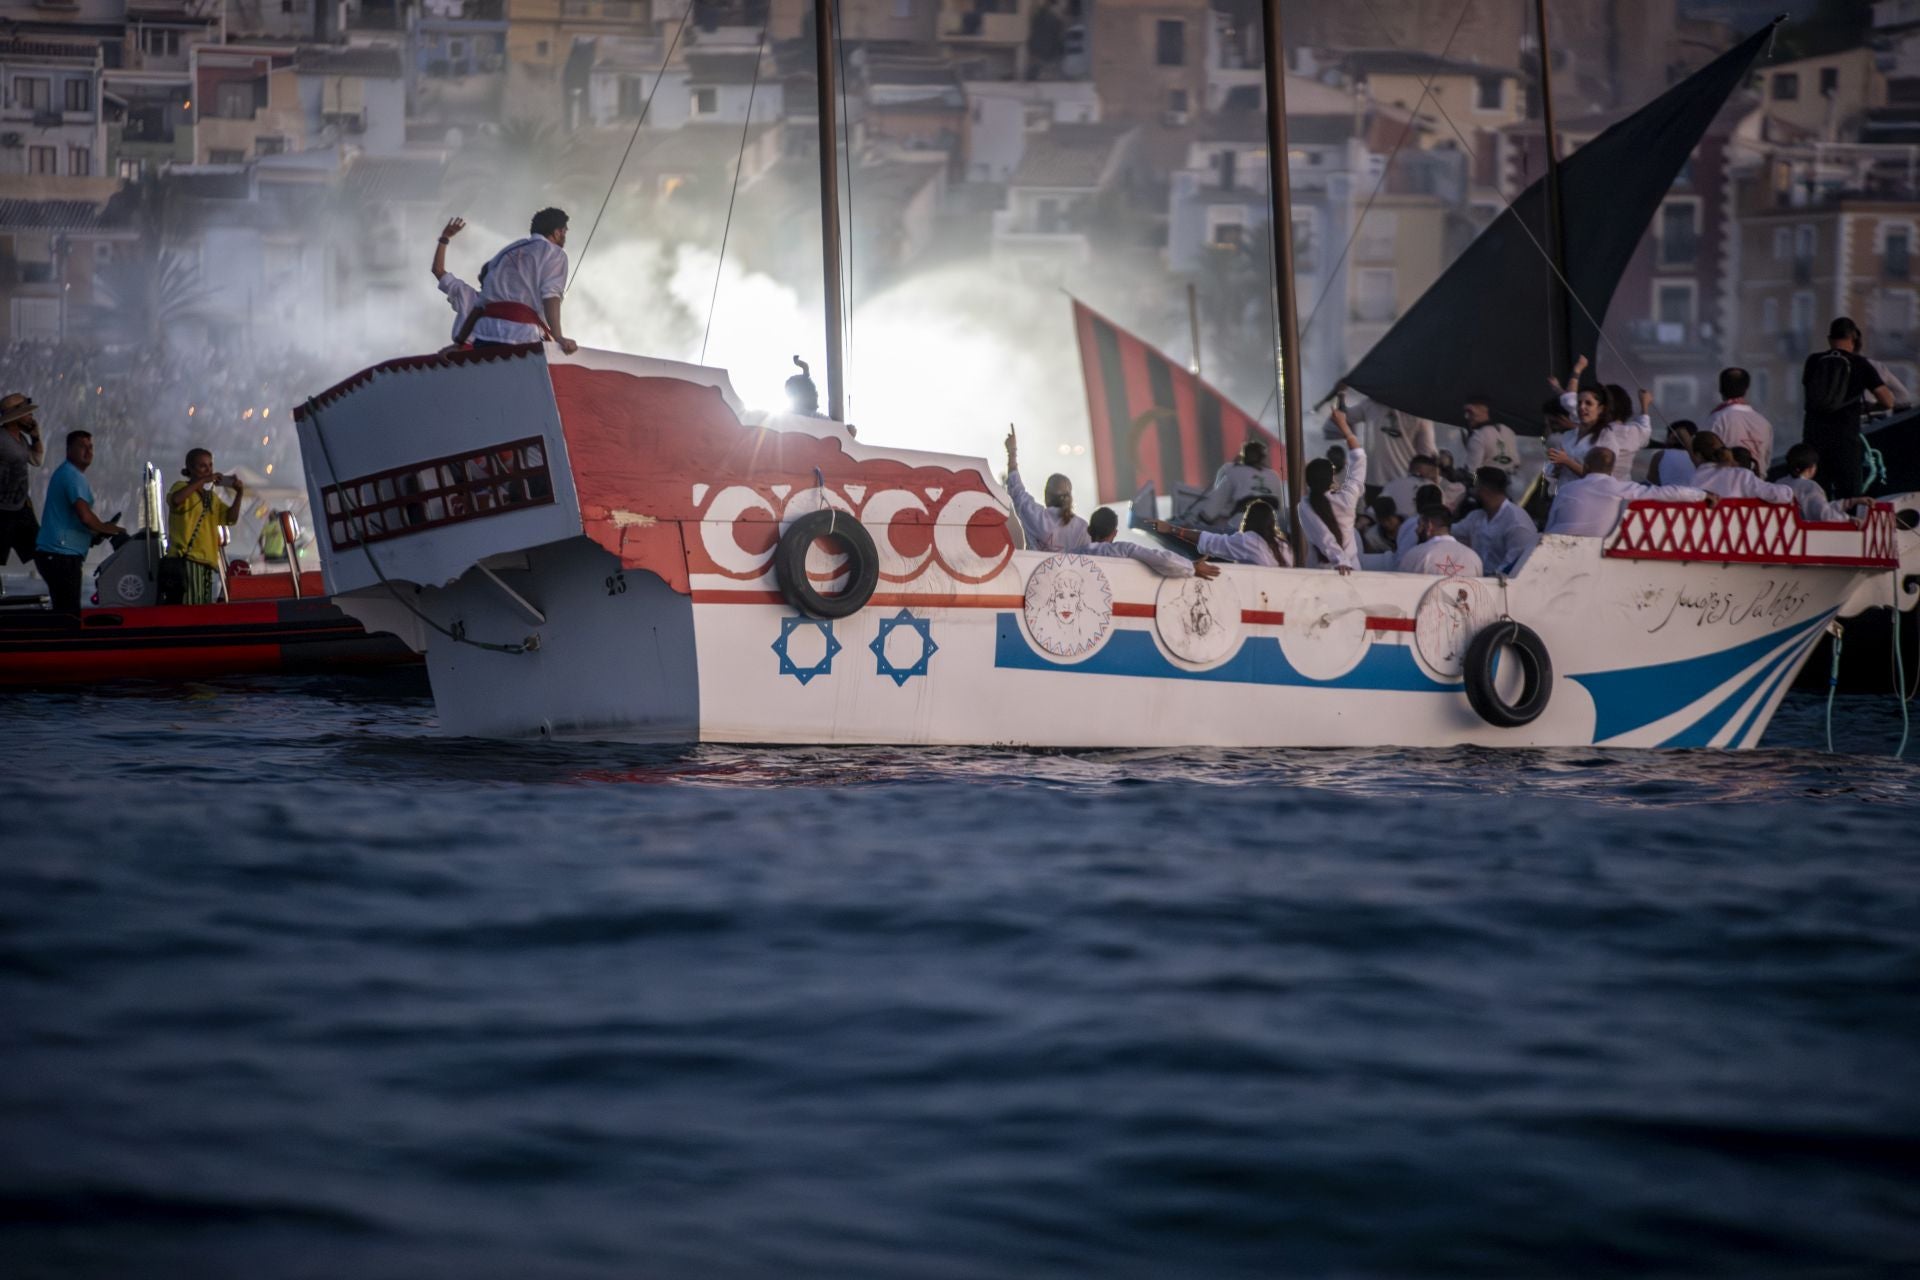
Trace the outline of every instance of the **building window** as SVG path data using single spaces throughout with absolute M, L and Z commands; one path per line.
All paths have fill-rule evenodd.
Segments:
M 209 163 L 216 165 L 239 165 L 245 162 L 245 156 L 243 151 L 237 149 L 215 148 L 209 152 Z
M 562 7 L 562 16 L 580 18 L 590 16 L 591 12 L 589 0 L 563 0 Z
M 145 161 L 137 159 L 121 158 L 118 163 L 118 177 L 123 182 L 131 182 L 138 181 L 143 175 Z
M 254 113 L 256 102 L 255 88 L 251 82 L 226 82 L 218 85 L 214 115 L 223 119 L 250 119 Z
M 1911 289 L 1882 291 L 1874 300 L 1873 331 L 1875 340 L 1904 345 L 1912 323 L 1916 295 Z
M 283 154 L 286 150 L 286 138 L 279 136 L 261 136 L 256 139 L 256 147 L 257 155 L 262 156 Z
M 1829 97 L 1837 93 L 1839 85 L 1839 68 L 1822 68 L 1819 74 L 1819 92 L 1822 97 Z
M 79 177 L 91 177 L 91 148 L 74 146 L 69 148 L 69 175 Z
M 1796 346 L 1805 346 L 1809 340 L 1813 324 L 1813 295 L 1809 292 L 1796 292 L 1790 300 L 1789 327 Z
M 1496 76 L 1477 77 L 1476 109 L 1485 112 L 1497 112 L 1504 107 L 1504 78 Z
M 692 91 L 692 114 L 696 116 L 709 116 L 717 113 L 717 88 L 703 88 Z
M 1184 118 L 1189 109 L 1189 95 L 1186 89 L 1174 89 L 1169 91 L 1167 99 L 1167 110 L 1170 115 Z
M 1676 413 L 1690 413 L 1701 407 L 1698 400 L 1699 388 L 1697 379 L 1690 376 L 1660 376 L 1655 379 L 1654 386 L 1655 400 L 1663 415 L 1670 417 Z
M 1774 228 L 1773 237 L 1773 257 L 1775 261 L 1787 261 L 1792 255 L 1792 233 L 1790 229 L 1785 227 Z
M 894 0 L 892 11 L 893 17 L 897 20 L 903 20 L 910 19 L 912 15 L 912 0 Z
M 1764 336 L 1771 336 L 1779 333 L 1779 306 L 1777 298 L 1769 297 L 1762 300 L 1761 317 L 1761 330 Z
M 1695 288 L 1691 282 L 1661 283 L 1656 286 L 1656 319 L 1662 331 L 1661 341 L 1683 342 L 1692 330 L 1695 316 Z M 1676 335 L 1665 331 L 1676 326 L 1679 331 Z
M 176 30 L 160 28 L 144 27 L 140 29 L 140 47 L 143 54 L 155 57 L 174 57 L 180 54 L 180 33 Z
M 1163 67 L 1181 67 L 1185 65 L 1185 21 L 1176 19 L 1162 19 L 1156 23 L 1156 64 Z
M 28 148 L 28 163 L 27 172 L 31 175 L 57 175 L 57 148 L 50 146 L 33 146 Z
M 19 76 L 14 79 L 14 105 L 21 109 L 37 111 L 51 109 L 51 82 L 48 78 Z
M 1911 232 L 1901 229 L 1886 232 L 1883 253 L 1883 274 L 1886 278 L 1900 280 L 1909 279 L 1910 273 Z
M 618 115 L 622 118 L 632 119 L 638 117 L 642 111 L 645 95 L 645 87 L 643 79 L 637 76 L 622 76 L 618 83 Z
M 1396 290 L 1395 271 L 1390 268 L 1369 268 L 1357 270 L 1353 317 L 1356 321 L 1367 323 L 1388 323 L 1396 317 Z
M 1774 75 L 1771 82 L 1771 98 L 1776 101 L 1796 101 L 1799 96 L 1799 78 L 1797 73 L 1781 72 Z
M 1751 404 L 1764 405 L 1770 400 L 1770 373 L 1764 368 L 1757 368 L 1751 371 L 1752 382 L 1748 399 Z
M 91 85 L 86 79 L 70 78 L 65 83 L 64 89 L 65 101 L 65 110 L 69 112 L 88 112 L 91 108 Z
M 1661 206 L 1659 223 L 1658 258 L 1662 267 L 1689 266 L 1696 262 L 1698 255 L 1698 239 L 1697 222 L 1700 207 L 1696 200 L 1668 201 Z
M 535 48 L 537 57 L 543 59 L 549 57 L 550 47 L 550 42 L 545 40 L 541 40 L 536 42 Z

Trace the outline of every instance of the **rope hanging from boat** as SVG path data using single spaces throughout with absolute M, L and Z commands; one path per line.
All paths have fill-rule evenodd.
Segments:
M 358 544 L 370 568 L 395 601 L 432 630 L 450 640 L 483 650 L 508 654 L 523 654 L 540 648 L 537 632 L 519 643 L 498 643 L 475 640 L 466 636 L 464 624 L 457 621 L 450 627 L 443 625 L 423 612 L 404 596 L 386 576 L 378 564 L 366 539 L 366 525 L 347 485 L 342 482 L 331 456 L 320 419 L 318 403 L 309 396 L 305 408 L 328 471 L 359 533 Z
M 1560 269 L 1553 256 L 1514 209 L 1502 186 L 1497 181 L 1492 188 L 1501 200 L 1505 211 L 1514 215 L 1513 220 L 1540 256 L 1568 296 L 1594 328 L 1598 339 L 1626 370 L 1635 385 L 1649 385 L 1633 364 L 1608 336 L 1601 319 L 1595 316 Z M 1464 153 L 1471 162 L 1477 160 L 1477 153 L 1437 96 L 1432 99 L 1435 109 L 1454 135 Z M 1362 5 L 1393 48 L 1401 52 L 1406 52 L 1393 38 L 1390 30 L 1380 17 L 1370 0 L 1361 0 Z M 1659 415 L 1664 423 L 1666 415 Z
M 1428 98 L 1432 96 L 1432 87 L 1440 66 L 1447 58 L 1473 0 L 1465 0 L 1447 39 L 1422 87 L 1422 94 L 1410 110 L 1401 134 L 1394 144 L 1341 252 L 1329 272 L 1328 278 L 1301 329 L 1300 338 L 1303 345 L 1337 278 L 1337 274 L 1349 255 L 1377 198 L 1391 174 L 1394 162 L 1418 121 L 1419 112 Z
M 760 35 L 743 125 L 740 145 L 715 271 L 715 278 L 698 363 L 704 366 L 719 293 L 732 220 L 744 163 L 744 156 L 752 120 L 752 113 L 768 32 L 768 24 L 763 24 Z
M 683 33 L 693 8 L 692 1 L 688 0 L 656 76 L 599 208 L 594 217 L 568 283 L 569 290 L 581 271 L 595 234 L 650 111 L 651 106 Z

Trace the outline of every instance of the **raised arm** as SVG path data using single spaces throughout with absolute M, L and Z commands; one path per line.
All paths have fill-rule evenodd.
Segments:
M 465 228 L 464 220 L 456 216 L 447 222 L 437 242 L 432 261 L 431 272 L 436 284 L 446 272 L 445 260 L 446 252 L 452 238 Z
M 1039 541 L 1050 522 L 1046 508 L 1034 499 L 1026 488 L 1018 472 L 1017 449 L 1017 437 L 1015 429 L 1011 423 L 1005 441 L 1007 464 L 1006 485 L 1016 513 L 1027 532 L 1030 541 Z

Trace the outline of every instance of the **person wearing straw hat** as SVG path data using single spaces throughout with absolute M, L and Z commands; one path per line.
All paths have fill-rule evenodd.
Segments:
M 26 394 L 11 393 L 0 399 L 0 567 L 4 567 L 10 555 L 24 565 L 31 563 L 40 527 L 30 500 L 31 470 L 44 464 L 44 443 L 36 415 L 37 407 Z

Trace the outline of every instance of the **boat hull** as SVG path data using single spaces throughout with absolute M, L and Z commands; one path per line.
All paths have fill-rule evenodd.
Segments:
M 371 633 L 324 597 L 186 606 L 144 606 L 82 610 L 79 620 L 35 608 L 0 612 L 0 688 L 85 683 L 119 680 L 205 678 L 235 674 L 275 674 L 364 670 L 416 663 L 419 657 L 394 635 Z

